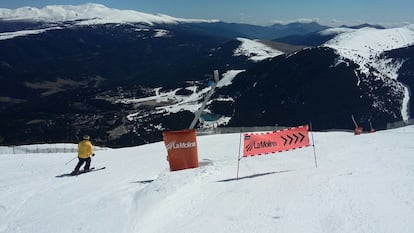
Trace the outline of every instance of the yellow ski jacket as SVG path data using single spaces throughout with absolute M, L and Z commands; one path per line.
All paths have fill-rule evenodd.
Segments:
M 78 145 L 78 157 L 81 158 L 88 158 L 93 154 L 92 145 L 90 141 L 88 140 L 82 140 Z

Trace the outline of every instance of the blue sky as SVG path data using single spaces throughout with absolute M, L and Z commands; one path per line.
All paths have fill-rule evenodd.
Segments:
M 210 0 L 206 1 L 200 0 L 97 0 L 93 1 L 75 0 L 0 0 L 0 8 L 7 8 L 12 9 L 24 6 L 31 6 L 40 8 L 49 5 L 76 5 L 83 4 L 88 2 L 99 3 L 111 8 L 124 9 L 129 9 L 149 13 L 161 13 L 176 17 L 186 18 L 209 19 L 218 19 L 227 22 L 238 22 L 263 25 L 269 25 L 276 22 L 281 22 L 294 21 L 298 19 L 317 19 L 320 23 L 327 24 L 331 24 L 335 22 L 338 24 L 357 24 L 366 22 L 371 23 L 385 24 L 402 23 L 414 23 L 414 0 L 299 0 Z

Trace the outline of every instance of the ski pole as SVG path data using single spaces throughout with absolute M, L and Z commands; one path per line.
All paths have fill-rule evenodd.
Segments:
M 352 120 L 355 126 L 355 128 L 358 128 L 359 127 L 355 120 L 354 116 L 352 114 L 351 116 Z
M 64 164 L 66 165 L 72 161 L 78 157 L 76 157 L 74 158 Z

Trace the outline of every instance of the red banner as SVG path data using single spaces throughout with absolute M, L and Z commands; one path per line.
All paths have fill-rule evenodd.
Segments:
M 308 125 L 302 126 L 280 130 L 272 132 L 264 133 L 258 133 L 244 134 L 244 148 L 243 155 L 244 157 L 279 152 L 309 146 Z

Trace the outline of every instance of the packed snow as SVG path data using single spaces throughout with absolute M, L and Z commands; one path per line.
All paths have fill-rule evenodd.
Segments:
M 136 233 L 230 232 L 245 233 L 288 232 L 328 233 L 343 232 L 410 233 L 414 231 L 414 150 L 413 144 L 414 126 L 354 136 L 352 132 L 313 132 L 315 146 L 274 154 L 244 158 L 240 160 L 239 179 L 236 179 L 241 134 L 197 136 L 199 168 L 170 172 L 163 142 L 128 148 L 99 150 L 91 161 L 94 167 L 106 166 L 106 169 L 73 177 L 55 177 L 71 171 L 76 164 L 76 160 L 65 165 L 69 161 L 76 157 L 76 153 L 0 154 L 0 232 L 5 233 L 60 232 L 111 233 L 115 232 Z M 318 167 L 315 167 L 314 148 Z

